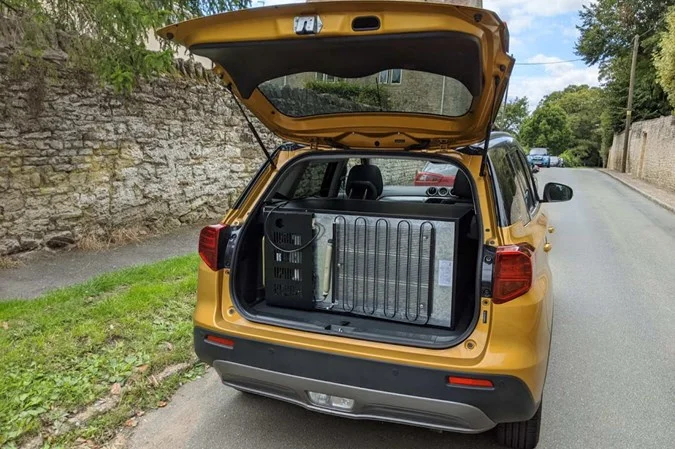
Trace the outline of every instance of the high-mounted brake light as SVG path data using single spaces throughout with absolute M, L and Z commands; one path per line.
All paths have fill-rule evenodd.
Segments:
M 501 304 L 512 300 L 528 292 L 532 285 L 532 278 L 533 274 L 532 265 L 532 251 L 530 247 L 525 245 L 511 245 L 497 248 L 495 262 L 493 281 L 493 294 L 492 299 L 494 303 Z
M 223 268 L 219 255 L 221 252 L 221 244 L 225 244 L 226 240 L 224 237 L 227 226 L 220 224 L 215 225 L 210 225 L 203 228 L 200 233 L 198 249 L 199 255 L 209 268 L 215 271 Z

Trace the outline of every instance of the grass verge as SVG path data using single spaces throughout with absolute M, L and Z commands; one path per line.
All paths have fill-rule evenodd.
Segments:
M 50 292 L 34 300 L 16 300 L 0 303 L 0 446 L 8 448 L 16 447 L 30 439 L 37 439 L 45 447 L 97 446 L 112 437 L 116 429 L 130 418 L 146 409 L 161 406 L 185 379 L 199 375 L 203 368 L 195 362 L 192 350 L 192 328 L 191 315 L 194 306 L 198 257 L 190 255 L 103 275 L 82 284 Z M 187 368 L 158 382 L 157 377 L 166 367 L 187 362 Z M 113 406 L 99 406 L 102 401 L 112 401 Z M 77 421 L 83 414 L 88 416 L 86 420 Z

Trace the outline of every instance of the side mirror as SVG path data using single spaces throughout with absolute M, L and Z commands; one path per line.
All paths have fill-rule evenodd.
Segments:
M 571 200 L 573 196 L 573 189 L 566 185 L 558 183 L 547 183 L 544 188 L 543 195 L 543 202 L 562 202 Z

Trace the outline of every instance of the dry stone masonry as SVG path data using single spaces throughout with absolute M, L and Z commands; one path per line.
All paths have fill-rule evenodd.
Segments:
M 633 177 L 647 181 L 661 187 L 675 191 L 675 140 L 675 116 L 667 116 L 633 123 L 629 137 L 629 147 L 627 163 L 627 170 Z M 624 133 L 614 135 L 613 144 L 609 151 L 607 167 L 611 169 L 621 171 L 622 165 L 624 138 Z
M 131 94 L 121 95 L 101 86 L 89 76 L 67 68 L 67 54 L 56 51 L 45 53 L 39 66 L 44 68 L 43 77 L 38 73 L 17 73 L 12 63 L 12 49 L 0 43 L 0 83 L 3 87 L 0 97 L 0 255 L 32 250 L 41 247 L 59 248 L 72 244 L 86 234 L 104 235 L 117 228 L 140 226 L 159 229 L 206 220 L 219 220 L 263 161 L 260 150 L 228 92 L 199 66 L 179 61 L 176 74 L 141 83 Z M 383 173 L 390 183 L 397 177 L 409 184 L 417 168 L 404 163 L 387 165 Z M 305 91 L 303 98 L 306 113 L 326 99 L 322 95 Z M 269 149 L 280 142 L 261 125 L 256 125 Z M 297 103 L 291 89 L 278 93 Z
M 143 83 L 130 95 L 120 95 L 102 87 L 92 77 L 66 68 L 66 55 L 57 51 L 46 53 L 38 66 L 44 68 L 43 76 L 23 73 L 13 65 L 11 48 L 0 41 L 0 248 L 0 256 L 43 246 L 61 247 L 72 243 L 85 234 L 106 232 L 114 228 L 141 225 L 160 228 L 207 219 L 218 220 L 262 162 L 261 153 L 227 91 L 200 68 L 188 63 L 179 63 L 180 75 L 165 76 Z M 262 133 L 267 145 L 273 147 L 277 142 L 269 133 Z

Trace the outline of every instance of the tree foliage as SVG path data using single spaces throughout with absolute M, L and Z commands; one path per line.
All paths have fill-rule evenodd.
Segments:
M 112 84 L 119 90 L 130 90 L 138 78 L 168 70 L 171 66 L 173 53 L 168 43 L 164 51 L 154 52 L 146 48 L 148 36 L 155 29 L 171 23 L 199 16 L 248 7 L 251 0 L 34 0 L 1 0 L 5 7 L 24 19 L 43 28 L 42 35 L 54 31 L 58 37 L 58 45 L 69 54 L 71 60 L 82 68 L 97 72 L 102 80 Z M 39 53 L 47 48 L 42 41 L 28 37 L 27 50 Z
M 670 102 L 671 106 L 675 107 L 675 7 L 671 7 L 666 18 L 667 28 L 665 32 L 661 33 L 657 51 L 654 58 L 654 64 L 656 68 L 658 82 L 667 94 Z
M 521 125 L 528 116 L 528 97 L 519 98 L 517 97 L 503 105 L 498 114 L 495 123 L 498 129 L 517 135 L 519 133 Z
M 557 105 L 567 114 L 568 122 L 572 135 L 568 150 L 579 163 L 576 165 L 593 166 L 600 165 L 601 161 L 602 134 L 601 125 L 601 117 L 604 110 L 604 101 L 603 90 L 599 88 L 592 88 L 586 85 L 572 85 L 561 91 L 554 92 L 542 100 L 542 105 Z
M 548 148 L 550 154 L 555 155 L 559 155 L 573 144 L 573 136 L 570 128 L 567 114 L 561 107 L 556 104 L 541 104 L 530 117 L 523 122 L 520 132 L 520 139 L 528 148 L 539 147 Z
M 634 110 L 634 118 L 638 120 L 656 117 L 670 111 L 665 93 L 656 81 L 656 71 L 652 59 L 652 55 L 657 45 L 659 33 L 664 27 L 663 18 L 669 7 L 675 4 L 675 0 L 599 0 L 580 10 L 581 25 L 579 26 L 580 36 L 576 44 L 576 52 L 589 64 L 599 64 L 601 78 L 606 88 L 606 105 L 608 109 L 612 129 L 618 131 L 624 128 L 625 109 L 627 102 L 633 37 L 637 34 L 641 36 L 636 75 Z

